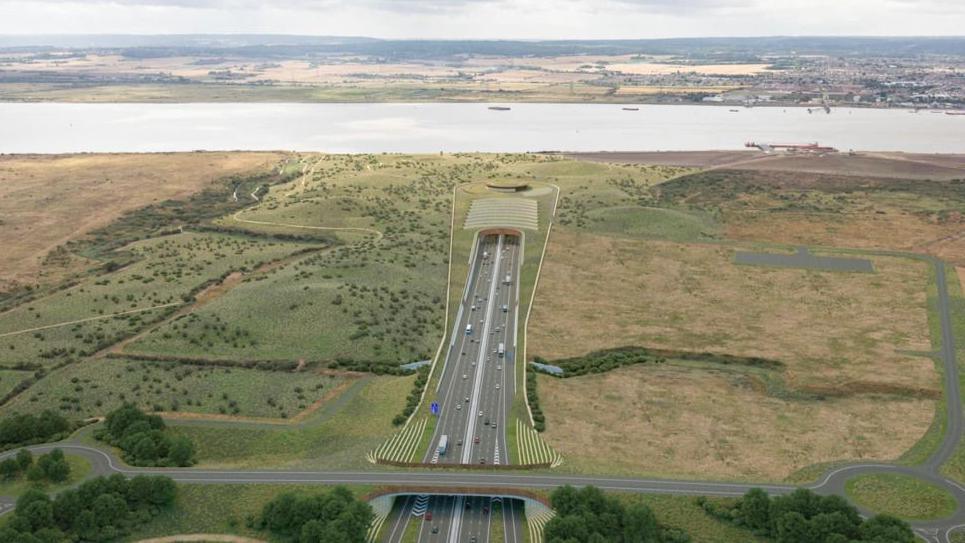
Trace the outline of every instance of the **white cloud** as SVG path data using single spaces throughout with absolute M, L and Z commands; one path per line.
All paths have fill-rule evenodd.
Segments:
M 965 27 L 965 3 L 958 0 L 357 0 L 290 0 L 282 3 L 265 0 L 0 0 L 0 34 L 42 33 L 270 33 L 325 35 L 351 35 L 396 38 L 480 39 L 639 38 L 690 36 L 798 35 L 960 35 Z

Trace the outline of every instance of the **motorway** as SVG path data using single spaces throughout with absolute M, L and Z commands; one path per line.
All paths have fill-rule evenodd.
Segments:
M 519 298 L 520 237 L 506 234 L 480 235 L 471 257 L 466 285 L 452 332 L 443 371 L 434 401 L 439 404 L 438 423 L 422 462 L 436 464 L 483 464 L 504 465 L 509 463 L 506 436 L 508 413 L 515 391 L 515 343 Z M 420 530 L 419 542 L 489 541 L 491 498 L 458 496 L 451 499 L 431 498 L 428 509 L 434 517 L 432 529 Z M 401 498 L 393 519 L 400 529 L 390 531 L 387 541 L 398 541 L 395 536 L 401 537 L 407 523 L 422 518 L 423 506 L 411 498 Z M 511 536 L 522 532 L 522 518 L 513 508 L 507 508 L 506 541 L 515 541 Z
M 453 330 L 436 400 L 440 407 L 436 429 L 423 461 L 427 463 L 454 464 L 508 464 L 508 458 L 505 433 L 508 411 L 515 389 L 514 359 L 520 246 L 518 236 L 486 235 L 479 238 L 470 267 L 467 284 Z M 441 437 L 445 435 L 449 443 L 444 452 L 440 452 Z M 505 355 L 497 353 L 501 344 L 504 348 Z
M 414 495 L 398 496 L 395 505 L 383 528 L 385 543 L 400 543 L 410 522 L 419 522 L 417 542 L 442 543 L 452 541 L 485 543 L 490 540 L 493 529 L 493 511 L 502 506 L 502 529 L 505 542 L 518 543 L 523 540 L 522 526 L 523 504 L 521 500 L 496 498 L 489 496 L 431 495 L 420 498 Z M 460 527 L 453 522 L 460 511 L 464 514 Z

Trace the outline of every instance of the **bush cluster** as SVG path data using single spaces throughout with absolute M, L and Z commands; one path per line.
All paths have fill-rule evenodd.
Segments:
M 49 453 L 40 456 L 35 463 L 32 454 L 28 449 L 21 449 L 15 457 L 8 458 L 0 462 L 0 476 L 5 481 L 9 481 L 23 475 L 31 482 L 43 482 L 47 481 L 57 483 L 64 482 L 69 478 L 71 469 L 65 458 L 63 451 L 59 449 L 55 449 Z
M 431 364 L 420 367 L 417 371 L 417 376 L 413 384 L 413 388 L 407 398 L 407 402 L 405 408 L 393 418 L 392 425 L 399 426 L 404 424 L 409 417 L 416 409 L 420 401 L 423 392 L 428 381 L 429 372 L 431 368 Z
M 877 515 L 866 520 L 862 518 L 858 511 L 840 496 L 820 496 L 807 489 L 799 489 L 788 495 L 771 497 L 761 489 L 751 489 L 731 507 L 723 507 L 699 498 L 698 503 L 711 515 L 747 528 L 778 543 L 913 543 L 917 539 L 906 522 L 888 515 Z
M 165 433 L 165 424 L 159 416 L 146 414 L 132 404 L 125 404 L 107 415 L 104 427 L 95 433 L 95 437 L 121 449 L 126 462 L 136 466 L 160 466 L 165 467 L 176 466 L 180 467 L 189 466 L 194 463 L 195 449 L 193 442 L 185 437 L 173 437 Z
M 545 431 L 545 417 L 539 405 L 539 398 L 537 390 L 537 372 L 530 367 L 527 367 L 526 374 L 526 381 L 527 399 L 534 423 L 534 428 L 539 432 Z
M 264 529 L 298 543 L 365 543 L 368 529 L 374 517 L 371 507 L 366 503 L 357 499 L 349 490 L 343 487 L 337 487 L 328 493 L 311 495 L 299 495 L 291 493 L 282 494 L 265 505 L 256 527 Z
M 62 437 L 73 428 L 72 424 L 60 414 L 50 410 L 45 410 L 37 416 L 30 414 L 15 414 L 0 421 L 0 448 L 5 448 L 47 441 Z
M 59 543 L 65 541 L 99 542 L 113 540 L 126 535 L 158 514 L 161 508 L 173 503 L 176 493 L 176 486 L 171 479 L 164 477 L 137 476 L 129 480 L 118 474 L 108 478 L 100 477 L 86 482 L 74 489 L 65 490 L 52 499 L 45 493 L 36 489 L 30 489 L 18 499 L 13 517 L 0 531 L 0 541 L 15 543 Z
M 544 534 L 546 543 L 594 543 L 599 542 L 628 543 L 632 542 L 661 543 L 684 543 L 690 541 L 690 537 L 682 531 L 666 528 L 659 525 L 652 510 L 641 502 L 625 505 L 615 498 L 606 496 L 596 487 L 588 486 L 578 490 L 568 485 L 557 489 L 551 494 L 551 503 L 557 515 L 546 524 Z

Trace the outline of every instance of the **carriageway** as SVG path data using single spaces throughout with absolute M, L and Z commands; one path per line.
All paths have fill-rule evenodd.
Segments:
M 394 491 L 388 490 L 369 497 L 369 502 L 377 516 L 369 535 L 369 542 L 396 543 L 415 536 L 417 542 L 440 543 L 474 541 L 479 543 L 492 542 L 522 543 L 527 540 L 527 531 L 529 541 L 542 541 L 542 527 L 554 515 L 541 495 L 521 490 L 468 488 L 464 490 L 423 488 Z

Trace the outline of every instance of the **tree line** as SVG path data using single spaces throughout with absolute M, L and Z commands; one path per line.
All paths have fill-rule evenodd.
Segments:
M 772 497 L 760 489 L 752 489 L 732 506 L 728 507 L 713 503 L 704 499 L 698 499 L 698 503 L 711 515 L 743 527 L 779 543 L 914 543 L 916 538 L 909 525 L 900 519 L 887 515 L 878 515 L 864 520 L 857 510 L 839 495 L 821 496 L 807 489 L 798 489 L 788 495 Z
M 68 541 L 103 542 L 113 540 L 128 534 L 138 527 L 149 521 L 174 501 L 177 489 L 171 478 L 156 476 L 138 476 L 129 480 L 122 475 L 116 474 L 109 477 L 99 477 L 86 482 L 76 488 L 63 491 L 52 498 L 40 490 L 30 489 L 18 499 L 13 516 L 0 530 L 0 541 L 7 543 L 61 543 Z
M 544 534 L 546 543 L 685 543 L 691 540 L 685 532 L 660 525 L 651 509 L 642 503 L 625 504 L 614 497 L 604 495 L 600 489 L 590 486 L 578 489 L 568 485 L 556 489 L 551 496 L 551 503 L 557 515 L 545 525 Z
M 121 449 L 125 461 L 136 466 L 183 467 L 193 465 L 195 461 L 195 444 L 189 439 L 182 436 L 172 436 L 165 432 L 165 425 L 160 416 L 146 414 L 132 404 L 126 404 L 107 414 L 103 428 L 95 432 L 95 437 Z
M 326 493 L 307 495 L 284 493 L 267 503 L 254 527 L 267 530 L 290 541 L 298 543 L 365 543 L 367 532 L 374 516 L 371 507 L 366 503 L 358 499 L 345 487 L 338 486 Z
M 4 449 L 37 443 L 55 440 L 63 437 L 74 428 L 73 424 L 60 414 L 50 410 L 45 410 L 38 415 L 26 414 L 14 414 L 0 421 L 0 449 Z
M 24 475 L 28 481 L 37 483 L 49 481 L 55 483 L 65 482 L 70 476 L 71 469 L 61 449 L 55 449 L 47 454 L 41 455 L 35 463 L 32 453 L 26 449 L 21 449 L 15 457 L 8 458 L 0 462 L 0 477 L 4 481 L 10 481 Z

